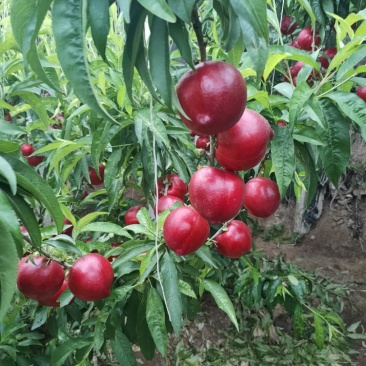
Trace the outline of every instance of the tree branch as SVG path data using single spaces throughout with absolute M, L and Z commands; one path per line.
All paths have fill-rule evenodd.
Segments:
M 192 20 L 193 28 L 195 32 L 197 39 L 198 44 L 199 46 L 201 63 L 202 62 L 206 61 L 206 44 L 203 36 L 201 24 L 199 19 L 198 10 L 197 6 L 195 6 L 192 11 L 191 20 Z

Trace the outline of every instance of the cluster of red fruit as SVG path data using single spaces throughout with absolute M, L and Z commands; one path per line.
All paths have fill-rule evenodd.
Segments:
M 184 112 L 181 116 L 182 120 L 193 133 L 202 136 L 216 135 L 217 145 L 215 158 L 222 168 L 210 166 L 200 168 L 191 178 L 188 186 L 174 173 L 160 179 L 156 211 L 160 212 L 165 209 L 171 209 L 175 202 L 179 202 L 183 205 L 171 211 L 167 217 L 163 227 L 163 235 L 167 246 L 179 255 L 191 254 L 200 248 L 208 239 L 211 225 L 227 223 L 225 228 L 220 230 L 214 238 L 219 252 L 228 257 L 237 258 L 248 252 L 252 245 L 251 232 L 245 223 L 234 219 L 244 205 L 248 212 L 258 217 L 267 217 L 273 214 L 279 206 L 280 196 L 277 185 L 269 179 L 260 177 L 254 178 L 245 184 L 242 178 L 235 171 L 251 169 L 262 160 L 266 152 L 268 142 L 274 135 L 267 120 L 258 113 L 246 108 L 246 84 L 238 70 L 226 63 L 209 61 L 197 65 L 195 70 L 187 72 L 178 83 L 177 94 Z M 125 215 L 126 224 L 138 223 L 135 212 L 141 207 L 135 206 Z M 183 200 L 188 190 L 191 206 L 185 206 Z M 126 220 L 134 209 L 134 220 Z
M 29 164 L 30 165 L 35 167 L 39 165 L 44 159 L 44 156 L 40 156 L 34 155 L 36 156 L 30 156 L 37 150 L 31 144 L 27 143 L 23 144 L 22 143 L 21 150 L 22 155 L 26 157 Z
M 65 277 L 64 269 L 61 264 L 40 256 L 25 257 L 20 260 L 18 267 L 17 285 L 20 292 L 26 297 L 37 301 L 43 305 L 53 307 L 59 307 L 60 303 L 58 300 L 62 293 L 68 288 L 76 298 L 87 301 L 96 301 L 110 296 L 110 290 L 114 277 L 113 269 L 108 259 L 97 253 L 90 253 L 76 260 Z

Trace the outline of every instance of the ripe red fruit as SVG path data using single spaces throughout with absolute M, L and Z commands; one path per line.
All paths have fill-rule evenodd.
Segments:
M 27 156 L 27 157 L 29 156 L 36 151 L 34 147 L 30 144 L 28 143 L 26 143 L 21 145 L 21 152 L 23 156 Z
M 177 197 L 183 200 L 187 192 L 187 186 L 179 176 L 180 175 L 174 174 L 168 174 L 167 176 L 159 179 L 158 182 L 158 193 L 160 198 L 164 195 L 168 195 Z
M 66 218 L 65 217 L 63 221 L 64 225 L 71 225 L 71 226 L 62 231 L 62 235 L 63 234 L 67 235 L 71 237 L 72 236 L 73 226 L 71 221 Z
M 297 27 L 297 23 L 295 19 L 294 19 L 289 16 L 284 16 L 281 21 L 280 29 L 282 34 L 286 35 L 290 35 L 295 31 Z
M 248 212 L 257 217 L 263 218 L 271 216 L 275 212 L 279 206 L 280 202 L 280 193 L 277 184 L 271 180 L 263 177 L 257 177 L 248 181 L 245 186 L 245 190 L 243 203 Z
M 94 168 L 90 167 L 89 170 L 89 175 L 90 181 L 92 185 L 98 185 L 102 184 L 104 180 L 104 175 L 105 167 L 101 162 L 99 165 L 99 171 L 100 179 L 98 176 Z
M 305 27 L 305 28 L 301 30 L 297 38 L 297 42 L 300 49 L 309 51 L 312 49 L 313 37 L 313 30 L 309 27 Z M 314 45 L 319 45 L 320 43 L 320 38 L 318 34 L 316 32 L 315 37 Z
M 46 298 L 49 298 L 55 294 L 62 286 L 64 279 L 64 271 L 61 265 L 54 261 L 49 261 L 47 258 L 38 256 L 33 256 L 34 265 L 28 256 L 23 258 L 19 261 L 18 268 L 17 285 L 20 292 L 28 298 L 36 300 L 42 300 Z
M 208 238 L 210 229 L 208 222 L 195 210 L 191 207 L 180 207 L 168 214 L 163 227 L 163 233 L 164 239 L 168 247 L 179 255 L 185 255 L 190 254 L 196 251 L 205 243 Z
M 184 207 L 184 203 L 180 198 L 168 195 L 164 196 L 162 196 L 162 197 L 158 199 L 158 203 L 157 208 L 155 204 L 154 209 L 154 214 L 156 211 L 156 207 L 159 214 L 160 213 L 165 210 L 169 209 L 170 210 L 173 205 L 177 202 L 180 202 Z
M 5 120 L 8 122 L 12 122 L 12 115 L 11 117 L 10 112 L 6 112 L 5 115 Z
M 58 300 L 58 299 L 61 295 L 67 288 L 68 287 L 68 283 L 65 279 L 60 289 L 53 295 L 49 298 L 44 299 L 39 301 L 40 304 L 45 306 L 54 307 L 60 307 L 60 302 L 56 300 Z M 70 302 L 71 303 L 73 300 L 70 301 Z
M 200 136 L 196 141 L 195 145 L 197 149 L 200 149 L 209 150 L 209 146 L 210 140 L 208 137 Z
M 244 196 L 244 181 L 236 174 L 230 171 L 213 167 L 204 167 L 194 173 L 189 184 L 189 197 L 192 205 L 203 218 L 214 224 L 226 222 L 236 216 L 240 210 L 242 205 L 242 200 Z
M 234 125 L 239 119 L 245 109 L 247 97 L 247 91 L 245 82 L 239 71 L 229 64 L 221 61 L 207 61 L 197 65 L 195 70 L 191 70 L 184 74 L 177 84 L 177 95 L 183 110 L 190 120 L 181 115 L 182 120 L 190 130 L 199 135 L 212 135 L 226 130 Z
M 30 165 L 34 167 L 38 166 L 44 159 L 44 156 L 30 156 L 32 157 L 27 157 L 27 160 L 29 164 Z
M 289 45 L 290 46 L 295 47 L 293 48 L 298 48 L 299 49 L 300 48 L 298 44 L 297 40 L 294 40 L 290 42 Z
M 337 53 L 337 48 L 335 47 L 331 47 L 324 50 L 324 56 L 323 54 L 320 58 L 319 56 L 319 60 L 323 68 L 326 69 L 329 67 L 330 61 L 334 58 Z
M 358 96 L 366 102 L 366 87 L 363 86 L 359 86 L 356 91 L 357 96 Z
M 297 77 L 297 76 L 304 65 L 305 65 L 304 62 L 299 61 L 294 64 L 294 65 L 290 67 L 290 73 L 292 77 L 292 78 Z
M 75 297 L 85 301 L 96 301 L 110 296 L 110 288 L 112 284 L 114 277 L 113 269 L 108 259 L 97 253 L 89 253 L 78 259 L 71 267 L 68 276 L 68 282 L 70 290 Z
M 287 125 L 287 123 L 285 121 L 281 120 L 280 120 L 277 122 L 277 126 L 282 127 L 288 126 Z
M 247 170 L 257 165 L 263 158 L 265 154 L 268 142 L 273 136 L 273 132 L 267 120 L 257 112 L 247 109 L 237 124 L 230 129 L 217 135 L 217 148 L 215 154 L 217 160 L 224 168 L 232 170 Z
M 141 208 L 143 206 L 140 206 L 136 205 L 138 206 L 133 206 L 127 210 L 127 211 L 124 218 L 125 222 L 126 225 L 139 224 L 139 221 L 138 221 L 136 216 L 138 212 Z
M 118 255 L 112 255 L 108 257 L 108 261 L 111 262 L 116 258 L 120 256 Z M 114 243 L 110 246 L 113 248 L 114 248 L 118 247 L 122 245 L 122 242 L 116 242 L 118 243 Z
M 221 234 L 216 237 L 215 239 L 219 253 L 227 257 L 234 258 L 238 258 L 245 254 L 249 252 L 252 246 L 252 237 L 251 232 L 247 225 L 242 222 L 237 220 L 233 220 L 227 227 L 227 231 L 225 231 Z

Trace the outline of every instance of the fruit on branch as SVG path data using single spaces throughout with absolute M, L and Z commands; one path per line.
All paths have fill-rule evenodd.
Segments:
M 27 157 L 29 156 L 36 151 L 34 147 L 31 144 L 27 143 L 26 143 L 21 145 L 21 151 L 22 155 Z
M 227 169 L 236 171 L 239 170 L 246 170 L 252 168 L 258 164 L 264 157 L 269 140 L 273 138 L 273 132 L 267 120 L 258 113 L 252 110 L 246 109 L 243 115 L 237 124 L 227 131 L 217 134 L 217 147 L 215 153 L 215 157 L 220 164 Z
M 195 143 L 196 148 L 199 149 L 209 150 L 209 146 L 210 140 L 209 138 L 204 136 L 199 136 Z
M 180 207 L 170 212 L 164 223 L 163 230 L 164 239 L 168 247 L 179 255 L 185 255 L 193 253 L 201 247 L 208 239 L 210 228 L 208 223 L 196 210 L 191 207 Z
M 290 17 L 291 16 L 284 16 L 281 21 L 280 29 L 282 34 L 286 35 L 290 35 L 295 31 L 297 27 L 297 23 L 295 19 Z
M 89 175 L 90 181 L 92 185 L 98 185 L 103 184 L 104 178 L 105 165 L 101 163 L 99 165 L 99 177 L 97 174 L 94 168 L 90 167 L 89 170 Z
M 278 121 L 277 122 L 277 126 L 282 127 L 283 127 L 287 126 L 287 122 L 283 121 L 284 120 L 280 120 Z
M 182 206 L 184 206 L 184 202 L 179 198 L 174 196 L 167 195 L 159 198 L 157 202 L 157 207 L 155 203 L 154 209 L 154 213 L 156 213 L 156 208 L 159 214 L 160 213 L 165 210 L 171 210 L 172 206 L 177 202 L 180 202 Z
M 39 300 L 39 303 L 42 305 L 52 307 L 60 307 L 60 303 L 58 300 L 58 299 L 61 295 L 68 287 L 68 283 L 65 279 L 60 289 L 53 295 L 49 298 L 43 299 L 44 300 Z M 69 303 L 70 305 L 73 301 L 73 298 Z
M 194 173 L 189 184 L 189 197 L 192 205 L 200 215 L 211 223 L 216 224 L 225 222 L 236 216 L 242 207 L 242 200 L 244 196 L 244 181 L 235 173 L 228 170 L 221 169 L 214 167 L 203 167 Z
M 247 182 L 245 186 L 245 190 L 243 203 L 248 212 L 257 217 L 264 218 L 271 216 L 277 209 L 280 204 L 280 194 L 279 189 L 276 183 L 268 178 L 260 177 L 255 177 Z
M 62 235 L 63 234 L 67 235 L 71 237 L 72 235 L 73 227 L 72 223 L 69 219 L 65 218 L 63 220 L 64 225 L 72 225 L 62 231 Z
M 357 96 L 364 100 L 366 103 L 366 87 L 362 86 L 359 86 L 356 91 Z
M 326 69 L 329 67 L 330 61 L 334 58 L 337 53 L 337 48 L 335 47 L 332 47 L 325 49 L 323 54 L 320 58 L 319 56 L 319 60 L 323 68 Z
M 18 268 L 17 285 L 19 290 L 25 297 L 39 301 L 52 297 L 62 286 L 64 279 L 64 269 L 59 263 L 40 256 L 33 256 L 32 259 L 28 256 L 21 259 L 18 264 Z
M 311 27 L 305 27 L 305 28 L 301 30 L 296 40 L 300 49 L 309 51 L 312 50 L 313 40 L 313 31 Z M 320 43 L 320 37 L 316 32 L 315 35 L 314 46 L 318 46 Z
M 187 186 L 185 182 L 176 174 L 169 174 L 164 177 L 160 178 L 158 181 L 158 193 L 159 197 L 166 195 L 174 196 L 179 198 L 183 200 L 187 192 Z
M 110 288 L 112 284 L 114 277 L 113 269 L 108 259 L 101 255 L 96 253 L 89 253 L 78 259 L 77 259 L 70 269 L 68 276 L 68 282 L 70 290 L 75 297 L 85 301 L 96 301 L 110 296 Z
M 27 157 L 27 160 L 29 164 L 30 165 L 34 167 L 38 166 L 44 159 L 44 156 L 29 156 L 31 157 Z
M 189 119 L 181 115 L 182 120 L 190 130 L 199 135 L 213 135 L 228 129 L 238 122 L 245 108 L 247 99 L 247 94 L 246 83 L 238 70 L 229 64 L 221 61 L 207 61 L 197 65 L 195 70 L 191 70 L 185 73 L 179 81 L 177 85 L 177 96 L 184 112 Z
M 136 205 L 137 206 L 132 206 L 132 207 L 128 209 L 124 217 L 125 223 L 126 225 L 139 224 L 139 222 L 136 215 L 138 213 L 142 206 Z
M 215 239 L 218 252 L 227 257 L 234 258 L 238 258 L 245 254 L 249 252 L 252 246 L 252 235 L 250 230 L 246 224 L 241 221 L 234 220 L 227 226 L 227 230 L 218 235 Z

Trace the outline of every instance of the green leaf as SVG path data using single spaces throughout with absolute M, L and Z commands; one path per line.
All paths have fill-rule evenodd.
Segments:
M 361 127 L 366 127 L 366 111 L 365 102 L 360 98 L 356 94 L 348 92 L 334 92 L 326 95 L 327 97 L 336 102 L 340 110 L 348 117 L 353 121 L 357 123 Z
M 25 129 L 22 128 L 12 123 L 4 122 L 0 122 L 0 130 L 2 134 L 14 135 L 18 135 L 25 134 Z
M 191 21 L 191 16 L 193 8 L 195 4 L 196 0 L 168 0 L 168 3 L 173 12 L 181 19 L 185 22 L 188 23 L 192 22 Z
M 276 181 L 279 188 L 282 199 L 285 195 L 292 178 L 295 171 L 295 155 L 294 142 L 290 133 L 290 129 L 288 128 L 275 127 L 274 130 L 275 131 L 271 146 L 271 155 L 276 177 Z
M 313 13 L 311 5 L 308 0 L 298 0 L 298 1 L 302 6 L 306 12 L 307 12 L 311 19 L 311 23 L 314 25 L 315 25 L 316 19 L 314 13 Z
M 150 250 L 153 246 L 152 244 L 141 243 L 141 244 L 136 245 L 136 247 L 132 249 L 124 251 L 119 257 L 114 260 L 113 264 L 113 268 L 117 268 L 122 264 L 132 259 L 145 252 Z
M 0 230 L 1 234 L 0 255 L 0 322 L 3 319 L 11 303 L 15 291 L 18 268 L 18 258 L 16 246 L 13 236 L 8 223 L 2 214 L 0 217 Z M 3 213 L 4 208 L 2 204 L 0 204 L 1 209 Z
M 292 96 L 290 100 L 289 107 L 289 118 L 290 128 L 292 131 L 299 117 L 301 111 L 304 105 L 311 96 L 313 94 L 313 90 L 308 86 L 306 82 L 302 82 L 296 87 Z
M 121 330 L 117 328 L 115 334 L 114 339 L 110 341 L 113 353 L 116 358 L 117 362 L 121 365 L 128 366 L 133 366 L 137 365 L 137 363 L 134 352 L 133 352 L 131 344 L 125 334 L 123 334 Z
M 91 31 L 94 42 L 96 47 L 102 57 L 106 62 L 106 56 L 105 54 L 107 39 L 110 27 L 109 12 L 109 0 L 88 0 L 88 18 L 90 22 Z
M 342 115 L 336 106 L 328 99 L 322 99 L 320 103 L 323 115 L 322 118 L 325 129 L 321 132 L 323 141 L 326 141 L 326 146 L 319 146 L 320 157 L 323 163 L 326 175 L 337 188 L 339 178 L 345 171 L 350 155 L 350 144 L 349 125 L 346 119 Z
M 111 222 L 95 222 L 87 224 L 84 226 L 77 226 L 79 227 L 79 231 L 80 233 L 85 232 L 95 232 L 112 233 L 116 235 L 131 238 L 131 235 L 123 228 L 119 225 Z
M 147 0 L 138 0 L 139 3 L 145 8 L 153 14 L 162 19 L 167 21 L 168 22 L 175 22 L 176 18 L 174 14 L 170 8 L 169 7 L 165 0 L 157 0 L 153 1 Z
M 170 72 L 170 54 L 169 39 L 168 24 L 163 20 L 157 17 L 154 17 L 151 26 L 151 33 L 149 43 L 149 50 L 148 50 L 150 65 L 151 75 L 154 85 L 169 108 L 172 108 L 172 80 Z
M 197 297 L 190 284 L 182 280 L 179 280 L 179 288 L 181 293 L 192 298 L 196 299 Z
M 315 334 L 315 338 L 316 344 L 319 349 L 323 349 L 325 340 L 325 332 L 323 324 L 323 322 L 320 316 L 315 313 L 314 314 L 314 322 Z
M 323 10 L 321 6 L 321 2 L 324 0 L 312 0 L 312 8 L 314 12 L 314 14 L 318 23 L 321 24 L 322 28 L 326 26 L 326 22 L 325 17 Z
M 85 337 L 79 338 L 71 338 L 65 341 L 58 346 L 51 354 L 51 366 L 61 366 L 65 364 L 65 362 L 68 358 L 75 350 L 83 348 L 88 346 L 92 344 L 93 339 L 85 339 Z
M 17 143 L 3 140 L 0 140 L 0 153 L 9 153 L 18 152 L 20 149 L 19 145 Z
M 204 279 L 202 282 L 204 288 L 211 293 L 215 301 L 219 308 L 225 312 L 229 317 L 232 322 L 235 326 L 239 332 L 239 327 L 236 316 L 234 307 L 232 303 L 225 290 L 217 283 L 211 280 Z
M 84 0 L 55 0 L 52 8 L 53 32 L 55 39 L 58 58 L 65 75 L 70 82 L 76 94 L 81 101 L 87 104 L 96 112 L 106 119 L 115 122 L 115 121 L 104 108 L 100 103 L 93 89 L 88 67 L 84 41 L 87 15 L 87 2 Z
M 17 190 L 17 182 L 16 175 L 11 166 L 4 158 L 0 156 L 0 175 L 2 175 L 7 181 L 11 190 L 12 194 L 15 195 Z
M 169 26 L 169 33 L 179 50 L 182 57 L 192 69 L 194 69 L 194 65 L 192 56 L 192 52 L 190 44 L 190 40 L 188 31 L 184 22 L 178 19 L 177 18 L 177 22 L 173 23 L 169 23 L 168 28 Z
M 155 288 L 151 287 L 148 292 L 146 310 L 146 318 L 149 329 L 156 346 L 159 351 L 161 355 L 165 357 L 167 353 L 167 343 L 168 345 L 167 331 L 165 323 L 165 313 L 163 303 L 158 293 Z
M 353 49 L 351 54 L 348 54 L 348 56 L 342 64 L 338 70 L 336 79 L 341 81 L 343 77 L 344 78 L 348 71 L 352 69 L 361 62 L 366 56 L 366 46 L 360 46 L 354 49 Z
M 208 246 L 204 245 L 195 252 L 196 255 L 200 258 L 206 263 L 210 265 L 212 267 L 216 269 L 218 268 L 214 261 L 210 248 Z
M 130 23 L 130 12 L 131 4 L 132 0 L 117 0 L 117 3 L 123 15 L 124 19 L 126 23 Z
M 48 210 L 56 225 L 58 232 L 61 232 L 63 228 L 63 215 L 55 195 L 52 189 L 42 177 L 30 167 L 10 155 L 0 154 L 12 167 L 16 174 L 18 185 L 27 191 Z
M 187 171 L 187 168 L 184 161 L 181 158 L 176 152 L 172 150 L 169 154 L 173 162 L 174 169 L 176 170 L 181 179 L 185 182 L 189 182 L 190 178 L 190 177 Z
M 179 286 L 177 270 L 175 264 L 170 255 L 168 251 L 164 255 L 162 259 L 161 272 L 161 284 L 164 290 L 165 296 L 167 300 L 165 304 L 168 310 L 170 316 L 170 320 L 176 335 L 179 335 L 182 325 L 182 301 Z
M 267 17 L 266 8 L 267 10 L 266 0 L 230 0 L 231 5 L 233 8 L 239 19 L 243 36 L 244 34 L 244 42 L 250 58 L 257 73 L 257 82 L 259 82 L 263 74 L 268 56 L 268 48 L 269 32 L 267 24 Z
M 295 306 L 294 311 L 292 323 L 293 323 L 293 327 L 295 335 L 300 338 L 302 336 L 304 329 L 304 315 L 302 309 L 302 307 L 298 302 Z

